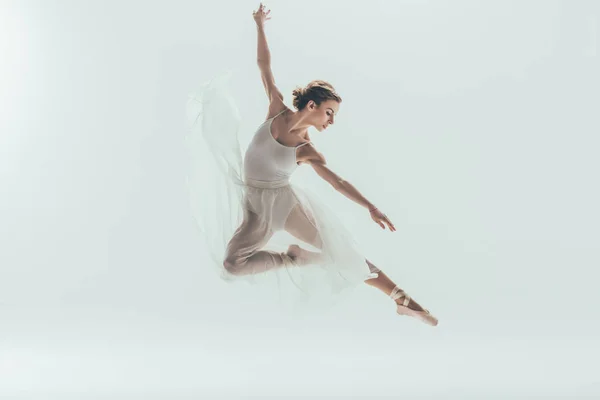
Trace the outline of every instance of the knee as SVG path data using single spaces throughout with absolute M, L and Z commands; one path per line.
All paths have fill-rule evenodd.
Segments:
M 226 257 L 223 263 L 223 266 L 226 272 L 233 275 L 239 275 L 240 273 L 240 262 L 237 258 L 231 257 Z

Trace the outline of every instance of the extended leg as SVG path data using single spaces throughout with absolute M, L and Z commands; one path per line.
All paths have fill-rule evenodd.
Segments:
M 380 290 L 390 297 L 393 294 L 394 288 L 399 288 L 386 274 L 379 270 L 378 275 L 380 275 L 376 278 L 365 281 L 368 285 L 375 287 Z M 424 309 L 411 298 L 407 306 L 412 309 L 417 311 L 421 311 Z M 394 299 L 397 304 L 403 304 L 405 299 L 401 296 L 400 298 Z M 367 260 L 367 263 L 371 265 L 370 261 Z
M 314 217 L 297 205 L 290 214 L 286 222 L 285 227 L 286 231 L 295 237 L 319 249 L 322 249 L 322 241 L 318 231 L 315 225 Z M 371 262 L 365 258 L 365 261 L 369 267 L 370 272 L 377 273 L 377 277 L 364 281 L 369 285 L 377 288 L 387 295 L 393 298 L 396 304 L 403 305 L 415 311 L 423 311 L 424 309 L 416 302 L 411 298 L 407 296 L 401 296 L 403 292 L 390 278 Z M 311 252 L 296 246 L 291 246 L 287 253 L 295 259 L 314 259 L 318 258 L 319 253 Z
M 434 326 L 438 325 L 438 321 L 428 310 L 424 309 L 399 287 L 386 275 L 380 271 L 377 278 L 368 280 L 365 282 L 368 284 L 379 289 L 390 297 L 397 303 L 397 313 L 401 315 L 407 315 L 419 319 L 427 324 Z M 369 265 L 371 261 L 366 260 Z

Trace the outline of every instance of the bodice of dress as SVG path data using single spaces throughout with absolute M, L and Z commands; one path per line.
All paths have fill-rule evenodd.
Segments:
M 309 142 L 294 147 L 281 144 L 272 136 L 271 129 L 271 125 L 273 121 L 281 113 L 261 124 L 254 135 L 246 151 L 244 159 L 244 171 L 245 177 L 253 180 L 273 182 L 276 181 L 285 181 L 289 179 L 297 167 L 296 156 L 296 149 Z

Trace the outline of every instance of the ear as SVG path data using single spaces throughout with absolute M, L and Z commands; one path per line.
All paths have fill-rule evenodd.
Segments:
M 311 110 L 317 109 L 316 108 L 316 102 L 315 104 L 314 100 L 310 100 L 307 104 L 308 108 Z

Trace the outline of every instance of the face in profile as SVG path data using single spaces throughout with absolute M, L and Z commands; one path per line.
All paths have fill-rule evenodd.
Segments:
M 311 114 L 310 123 L 320 132 L 324 131 L 329 125 L 334 123 L 338 113 L 340 104 L 334 100 L 329 100 L 321 102 L 320 106 L 318 106 L 311 100 L 307 105 L 308 110 Z

